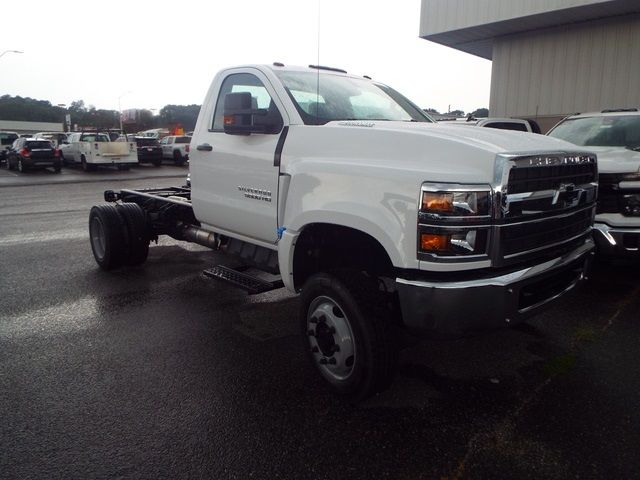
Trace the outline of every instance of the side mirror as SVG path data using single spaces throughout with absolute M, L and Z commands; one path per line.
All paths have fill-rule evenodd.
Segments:
M 278 133 L 282 128 L 282 119 L 276 108 L 273 113 L 271 110 L 253 108 L 251 92 L 239 92 L 226 94 L 224 101 L 224 117 L 223 124 L 225 133 L 239 135 L 248 135 L 252 133 Z

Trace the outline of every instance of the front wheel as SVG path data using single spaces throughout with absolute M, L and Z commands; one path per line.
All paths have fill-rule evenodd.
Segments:
M 394 328 L 389 311 L 380 301 L 384 294 L 379 291 L 376 279 L 357 272 L 345 272 L 335 276 L 323 273 L 315 274 L 309 278 L 302 289 L 301 324 L 305 347 L 314 366 L 329 389 L 336 394 L 357 402 L 387 388 L 395 375 L 398 351 Z
M 181 166 L 184 165 L 185 161 L 180 151 L 176 150 L 173 154 L 173 158 L 175 165 Z

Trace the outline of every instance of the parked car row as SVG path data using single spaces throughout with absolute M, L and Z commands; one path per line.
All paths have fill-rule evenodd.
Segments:
M 0 137 L 3 141 L 2 156 L 0 160 L 7 160 L 6 167 L 11 170 L 16 169 L 22 172 L 31 169 L 53 167 L 57 174 L 63 165 L 77 164 L 87 171 L 93 170 L 101 166 L 114 166 L 123 171 L 139 163 L 150 163 L 159 167 L 164 159 L 170 159 L 177 165 L 183 165 L 189 160 L 189 145 L 191 137 L 183 135 L 168 136 L 159 141 L 154 138 L 142 136 L 119 135 L 113 136 L 111 132 L 72 132 L 67 134 L 55 132 L 42 132 L 26 137 L 20 137 L 16 132 L 0 132 Z

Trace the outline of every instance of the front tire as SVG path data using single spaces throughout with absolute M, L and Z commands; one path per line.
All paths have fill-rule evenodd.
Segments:
M 91 245 L 95 260 L 100 267 L 105 270 L 110 270 L 118 267 L 123 264 L 127 256 L 127 233 L 126 226 L 115 205 L 111 204 L 104 204 L 92 207 L 89 218 L 89 229 Z
M 333 392 L 355 402 L 365 399 L 387 388 L 395 375 L 398 351 L 394 327 L 391 322 L 390 310 L 382 303 L 383 293 L 378 290 L 378 280 L 358 272 L 341 272 L 336 276 L 323 273 L 315 274 L 309 278 L 302 289 L 300 322 L 305 346 L 310 359 L 328 388 Z
M 184 165 L 185 161 L 180 151 L 176 150 L 173 154 L 173 158 L 175 165 L 180 166 Z

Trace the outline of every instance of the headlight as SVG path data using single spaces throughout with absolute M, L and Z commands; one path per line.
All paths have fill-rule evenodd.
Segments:
M 487 255 L 490 226 L 492 193 L 490 185 L 423 184 L 421 192 L 418 233 L 418 248 L 419 258 L 470 256 Z
M 627 216 L 640 216 L 640 194 L 630 194 L 623 196 L 623 214 Z
M 429 215 L 449 217 L 489 216 L 490 212 L 490 191 L 463 191 L 457 192 L 427 191 L 423 190 L 422 195 L 421 208 L 421 212 Z

